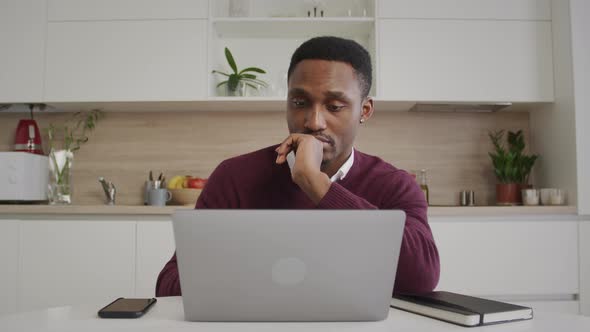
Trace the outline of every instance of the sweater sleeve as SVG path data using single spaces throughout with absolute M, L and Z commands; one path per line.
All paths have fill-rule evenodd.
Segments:
M 432 233 L 427 221 L 427 204 L 423 193 L 412 177 L 404 171 L 398 170 L 391 175 L 387 180 L 379 179 L 379 183 L 388 187 L 381 190 L 387 198 L 377 205 L 372 204 L 363 198 L 356 195 L 337 183 L 333 183 L 328 192 L 316 207 L 322 209 L 396 209 L 403 210 L 406 214 L 406 220 L 394 288 L 394 293 L 423 293 L 432 291 L 438 283 L 440 271 L 439 254 Z
M 195 209 L 201 209 L 214 208 L 219 209 L 230 208 L 234 208 L 238 205 L 237 196 L 228 196 L 226 192 L 233 192 L 230 190 L 223 190 L 232 187 L 232 182 L 231 177 L 226 174 L 225 164 L 221 163 L 214 171 L 209 178 L 206 185 L 196 203 Z M 182 295 L 177 262 L 176 253 L 174 253 L 171 259 L 165 265 L 158 277 L 155 292 L 157 297 L 174 296 L 178 296 Z
M 175 252 L 170 260 L 170 261 L 166 263 L 164 267 L 160 273 L 157 280 L 156 287 L 156 297 L 173 296 L 180 296 L 181 292 L 179 278 L 176 255 Z

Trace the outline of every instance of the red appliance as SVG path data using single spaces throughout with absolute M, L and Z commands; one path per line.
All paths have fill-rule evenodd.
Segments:
M 33 110 L 34 106 L 32 105 L 30 106 L 31 112 L 31 119 L 21 119 L 19 122 L 16 130 L 15 139 L 14 151 L 20 151 L 43 155 L 43 151 L 40 132 L 36 122 L 33 118 Z

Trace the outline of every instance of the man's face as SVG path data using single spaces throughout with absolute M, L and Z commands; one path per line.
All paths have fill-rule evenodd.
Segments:
M 350 154 L 359 124 L 360 118 L 363 113 L 368 117 L 372 111 L 372 103 L 362 99 L 359 82 L 354 70 L 349 64 L 342 62 L 322 60 L 304 60 L 296 65 L 288 81 L 287 122 L 290 133 L 300 133 L 314 135 L 323 142 L 323 153 L 322 170 L 336 171 Z

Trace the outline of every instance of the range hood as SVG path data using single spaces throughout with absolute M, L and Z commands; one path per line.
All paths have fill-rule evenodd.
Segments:
M 507 107 L 512 106 L 512 103 L 508 102 L 498 103 L 470 103 L 466 102 L 448 103 L 422 103 L 418 102 L 408 111 L 421 112 L 496 112 Z

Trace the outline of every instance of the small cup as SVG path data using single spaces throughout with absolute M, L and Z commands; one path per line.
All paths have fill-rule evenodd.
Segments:
M 163 189 L 150 189 L 148 192 L 148 205 L 155 206 L 165 206 L 167 202 L 171 200 L 172 196 L 171 192 L 166 189 L 161 188 Z
M 523 205 L 530 206 L 532 206 L 539 205 L 539 201 L 540 197 L 539 190 L 535 189 L 524 189 L 521 191 L 522 197 Z
M 551 205 L 563 205 L 565 202 L 565 193 L 563 190 L 559 189 L 554 189 L 550 194 L 549 201 Z
M 541 189 L 540 190 L 540 196 L 541 204 L 544 205 L 551 205 L 550 200 L 551 195 L 554 190 L 557 190 L 553 188 L 543 188 Z

